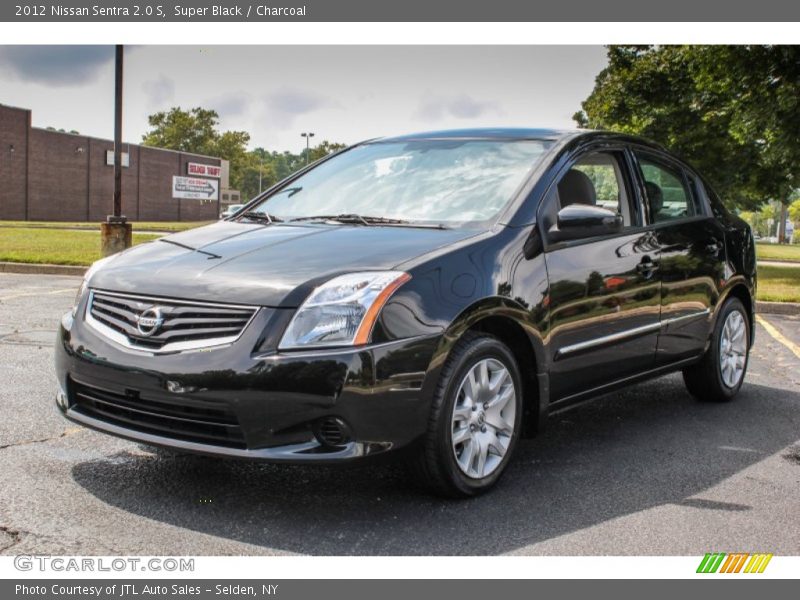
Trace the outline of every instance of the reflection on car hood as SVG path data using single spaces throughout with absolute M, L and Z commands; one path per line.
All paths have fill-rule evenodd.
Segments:
M 175 234 L 130 249 L 119 255 L 96 272 L 89 283 L 91 287 L 113 291 L 206 301 L 292 307 L 300 304 L 314 286 L 337 274 L 362 270 L 386 270 L 437 249 L 475 235 L 477 231 L 460 229 L 446 230 L 403 227 L 384 227 L 313 225 L 266 225 L 232 222 L 220 222 L 208 226 Z

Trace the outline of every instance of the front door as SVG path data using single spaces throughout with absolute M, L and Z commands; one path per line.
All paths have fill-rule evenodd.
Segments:
M 720 224 L 711 217 L 700 192 L 700 183 L 687 171 L 667 158 L 642 151 L 635 151 L 647 199 L 648 216 L 659 250 L 659 262 L 662 285 L 661 314 L 662 328 L 657 349 L 657 365 L 663 365 L 702 354 L 710 335 L 713 309 L 719 296 L 717 283 L 724 278 L 725 260 L 724 233 Z
M 549 245 L 545 255 L 549 284 L 549 323 L 548 350 L 550 362 L 550 382 L 552 398 L 556 402 L 653 367 L 659 327 L 660 276 L 658 269 L 658 249 L 653 233 L 642 227 L 642 214 L 634 193 L 627 160 L 622 152 L 603 151 L 583 155 L 564 175 L 545 200 L 543 223 L 554 220 L 558 210 L 570 204 L 578 203 L 599 206 L 615 211 L 623 217 L 623 229 L 617 233 Z

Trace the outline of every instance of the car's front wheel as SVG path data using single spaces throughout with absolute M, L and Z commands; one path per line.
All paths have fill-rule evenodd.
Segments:
M 417 475 L 428 488 L 439 494 L 452 497 L 461 497 L 477 495 L 491 488 L 501 476 L 510 459 L 519 436 L 522 413 L 522 390 L 519 368 L 513 355 L 506 345 L 492 335 L 469 332 L 457 342 L 444 366 L 435 394 L 426 437 L 414 464 Z
M 738 392 L 743 382 L 747 367 L 750 347 L 749 324 L 747 313 L 741 301 L 737 298 L 730 298 L 723 306 L 717 319 L 709 348 L 700 362 L 683 370 L 684 381 L 690 393 L 699 401 L 724 402 L 731 400 Z

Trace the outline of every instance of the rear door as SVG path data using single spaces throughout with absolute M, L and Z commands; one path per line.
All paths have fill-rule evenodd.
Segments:
M 712 216 L 703 193 L 702 185 L 697 177 L 667 155 L 644 149 L 634 149 L 635 163 L 645 197 L 646 217 L 653 232 L 658 251 L 662 289 L 661 296 L 661 317 L 662 327 L 658 342 L 656 365 L 663 365 L 695 356 L 703 352 L 710 334 L 711 316 L 719 296 L 719 283 L 724 278 L 725 258 L 724 233 L 722 227 Z
M 589 191 L 576 201 L 615 210 L 623 217 L 623 230 L 613 234 L 548 244 L 545 255 L 548 277 L 549 335 L 547 344 L 550 362 L 550 383 L 553 400 L 559 401 L 651 368 L 654 362 L 659 325 L 660 287 L 656 247 L 652 234 L 643 227 L 641 211 L 631 176 L 630 156 L 621 148 L 584 153 L 560 175 L 559 183 L 552 187 L 541 208 L 539 218 L 546 233 L 556 217 L 558 210 L 575 201 L 571 196 L 576 188 Z M 564 182 L 570 182 L 570 189 L 565 189 Z M 586 176 L 575 176 L 574 170 Z

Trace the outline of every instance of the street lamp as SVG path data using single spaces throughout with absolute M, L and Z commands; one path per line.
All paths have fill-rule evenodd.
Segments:
M 306 167 L 309 163 L 310 151 L 310 138 L 314 137 L 315 134 L 312 132 L 304 132 L 300 135 L 306 139 Z

